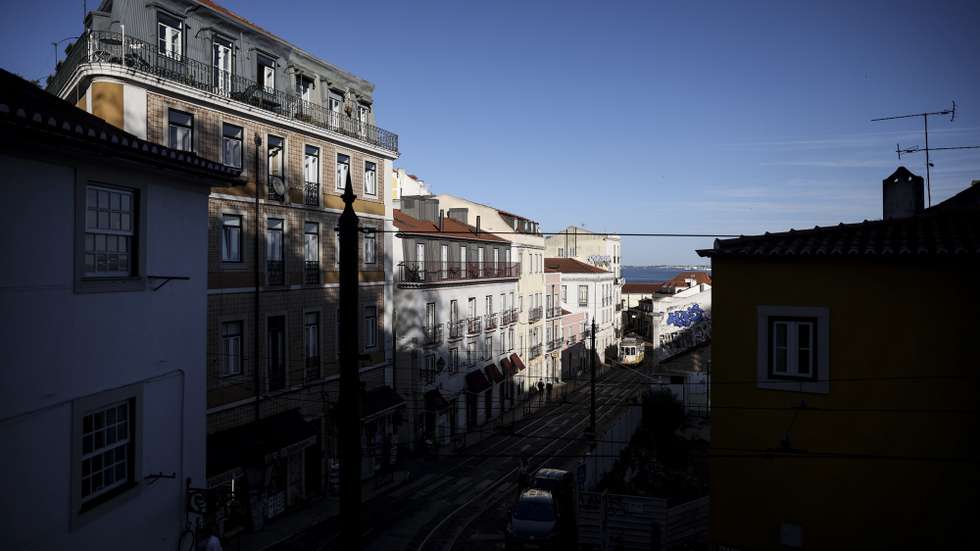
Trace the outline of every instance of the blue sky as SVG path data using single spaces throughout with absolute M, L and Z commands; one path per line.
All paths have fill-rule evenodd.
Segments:
M 959 107 L 956 121 L 931 119 L 930 146 L 980 145 L 980 3 L 976 1 L 807 1 L 509 2 L 270 2 L 223 0 L 223 4 L 301 47 L 375 83 L 378 124 L 399 134 L 402 155 L 397 164 L 425 179 L 436 191 L 462 195 L 534 218 L 549 232 L 574 223 L 596 230 L 620 232 L 758 233 L 880 217 L 881 180 L 899 164 L 894 145 L 922 145 L 921 119 L 871 123 L 873 117 L 944 109 L 955 99 Z M 12 14 L 0 22 L 0 66 L 34 79 L 48 74 L 55 59 L 50 42 L 79 33 L 82 9 L 78 0 L 45 0 L 41 12 Z M 624 238 L 623 259 L 627 265 L 699 261 L 692 249 L 710 246 L 711 239 Z M 980 177 L 980 150 L 937 153 L 933 159 L 933 202 L 944 199 Z M 900 162 L 924 176 L 923 156 L 913 155 Z

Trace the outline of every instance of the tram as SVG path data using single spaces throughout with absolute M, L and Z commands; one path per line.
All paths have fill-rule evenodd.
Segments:
M 635 336 L 627 336 L 620 341 L 619 348 L 619 359 L 622 364 L 629 366 L 642 364 L 644 359 L 644 342 L 639 338 Z

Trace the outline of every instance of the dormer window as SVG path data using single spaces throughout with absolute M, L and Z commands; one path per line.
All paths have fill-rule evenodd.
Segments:
M 314 87 L 314 83 L 311 78 L 297 73 L 296 78 L 296 93 L 301 96 L 301 99 L 306 102 L 312 101 L 312 95 Z
M 183 23 L 178 19 L 164 13 L 158 13 L 158 48 L 160 53 L 168 57 L 178 60 L 182 59 L 182 43 Z
M 275 62 L 271 59 L 267 57 L 259 55 L 257 58 L 257 77 L 259 86 L 266 91 L 270 93 L 274 93 L 276 88 L 275 83 Z

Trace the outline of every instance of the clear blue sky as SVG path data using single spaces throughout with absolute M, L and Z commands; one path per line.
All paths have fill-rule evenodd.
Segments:
M 932 146 L 980 145 L 980 1 L 779 1 L 507 2 L 269 2 L 224 0 L 224 5 L 313 53 L 375 83 L 378 125 L 399 133 L 402 156 L 397 164 L 425 179 L 436 191 L 462 195 L 537 219 L 551 232 L 574 222 L 597 230 L 628 232 L 758 233 L 880 217 L 880 181 L 898 165 L 894 144 L 922 145 L 921 119 L 871 124 L 872 117 L 947 108 L 954 98 L 959 106 L 957 121 L 930 120 Z M 46 0 L 20 7 L 0 22 L 0 66 L 32 78 L 44 77 L 53 65 L 52 41 L 77 34 L 81 27 L 80 0 Z M 695 262 L 694 248 L 710 246 L 711 240 L 625 238 L 624 264 Z M 980 177 L 980 151 L 936 153 L 932 199 L 941 201 Z M 924 158 L 915 154 L 902 162 L 924 176 Z

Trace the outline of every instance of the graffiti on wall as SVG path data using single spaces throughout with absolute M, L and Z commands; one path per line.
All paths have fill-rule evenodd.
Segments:
M 667 324 L 683 328 L 689 328 L 699 323 L 705 319 L 705 313 L 699 304 L 692 304 L 686 309 L 680 309 L 668 312 L 667 319 Z

